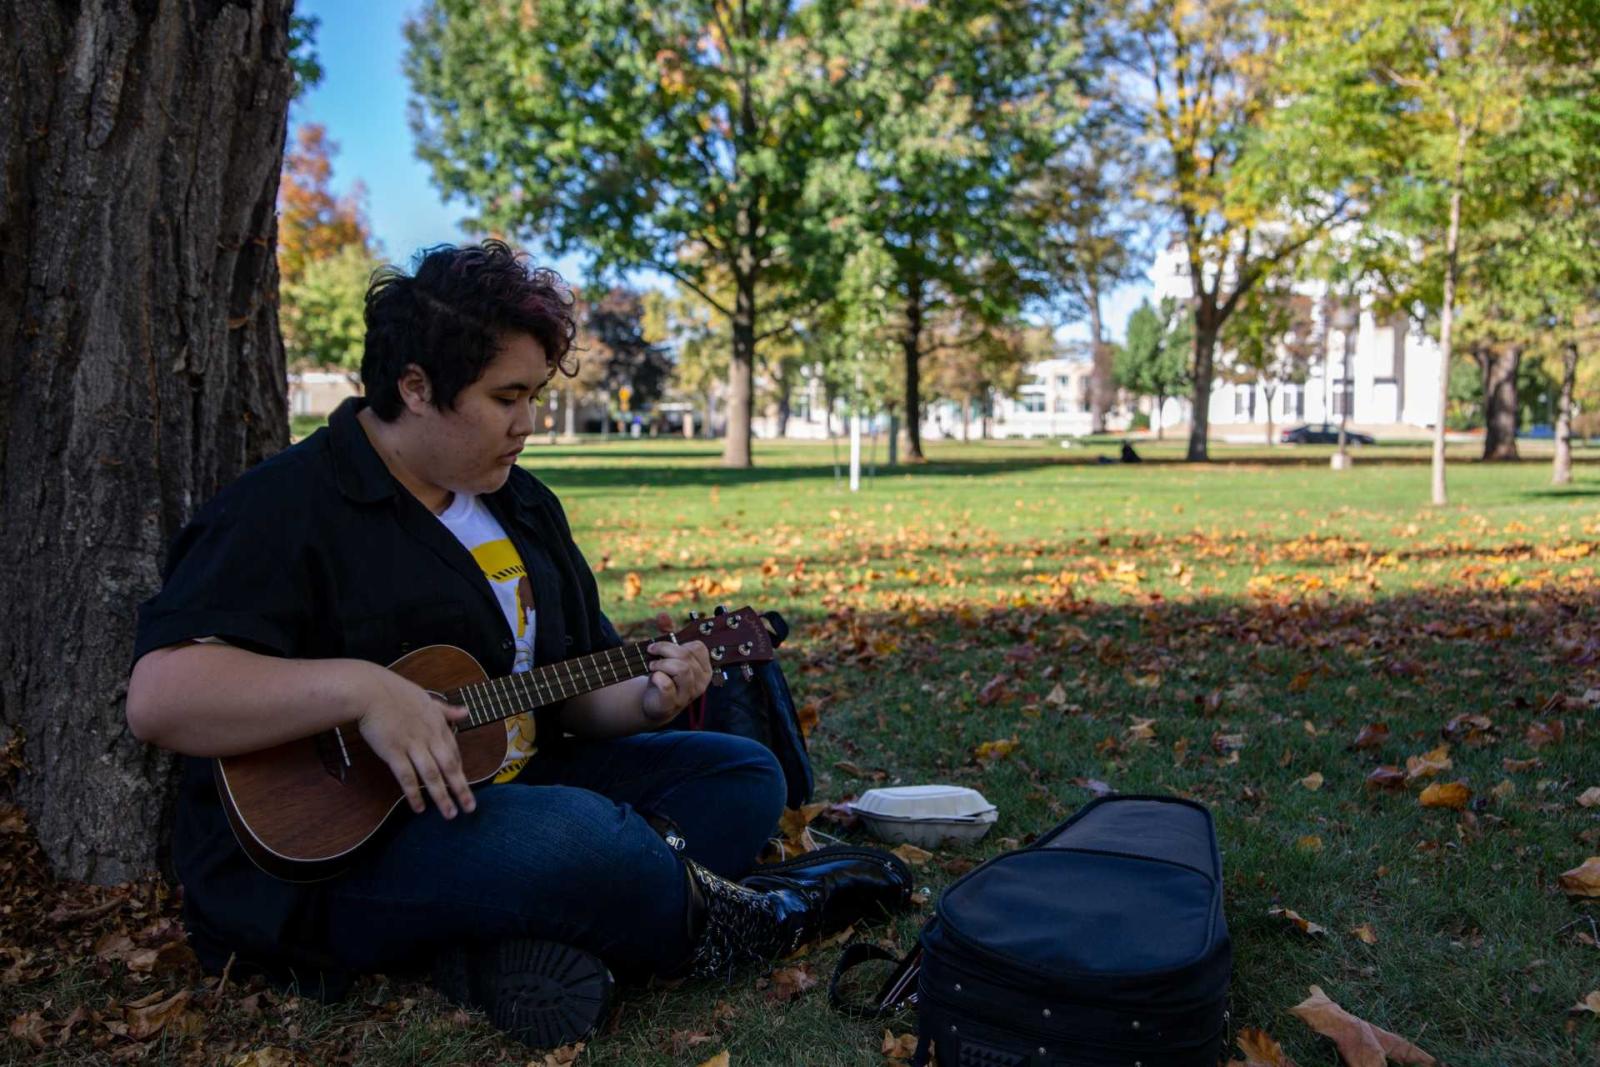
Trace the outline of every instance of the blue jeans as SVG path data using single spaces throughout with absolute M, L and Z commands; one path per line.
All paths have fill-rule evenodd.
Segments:
M 564 741 L 538 751 L 513 782 L 476 789 L 477 811 L 445 821 L 434 807 L 405 821 L 395 836 L 326 889 L 327 947 L 342 965 L 361 973 L 415 965 L 446 946 L 520 937 L 554 940 L 589 950 L 623 973 L 660 972 L 685 961 L 691 949 L 685 918 L 687 903 L 683 866 L 644 815 L 671 819 L 687 842 L 687 854 L 719 875 L 737 878 L 749 869 L 782 813 L 785 795 L 783 774 L 771 752 L 754 742 L 724 734 L 669 730 L 606 741 Z

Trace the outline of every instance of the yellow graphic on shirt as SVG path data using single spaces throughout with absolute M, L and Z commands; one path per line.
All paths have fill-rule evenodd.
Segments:
M 516 651 L 513 669 L 518 671 L 532 668 L 532 623 L 535 618 L 532 588 L 523 563 L 509 539 L 500 539 L 482 544 L 472 550 L 472 555 L 487 579 L 492 583 L 503 588 L 506 583 L 514 582 L 517 608 L 514 632 Z M 506 720 L 507 738 L 506 760 L 493 779 L 496 784 L 512 780 L 536 751 L 535 724 L 532 713 L 524 713 Z

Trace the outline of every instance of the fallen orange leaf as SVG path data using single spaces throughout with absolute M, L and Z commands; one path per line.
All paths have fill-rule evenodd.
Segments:
M 918 1042 L 915 1034 L 908 1033 L 896 1036 L 890 1030 L 885 1029 L 881 1045 L 881 1052 L 889 1060 L 895 1062 L 909 1062 L 915 1053 Z
M 1420 756 L 1406 757 L 1407 781 L 1425 777 L 1432 777 L 1444 771 L 1451 769 L 1453 764 L 1448 754 L 1450 747 L 1447 743 Z
M 913 866 L 923 866 L 932 858 L 933 853 L 909 843 L 904 843 L 893 849 L 893 853 L 907 863 Z
M 1436 783 L 1428 786 L 1419 796 L 1419 802 L 1423 807 L 1432 808 L 1437 807 L 1458 810 L 1464 809 L 1470 800 L 1472 795 L 1470 788 L 1465 783 L 1464 782 Z
M 974 750 L 974 758 L 981 762 L 1002 759 L 1008 756 L 1019 747 L 1020 741 L 1014 736 L 1008 739 L 1002 739 L 980 743 Z
M 1579 897 L 1600 897 L 1600 857 L 1589 857 L 1580 866 L 1560 874 L 1558 881 L 1562 890 L 1570 896 Z
M 1565 730 L 1564 723 L 1558 719 L 1547 722 L 1537 721 L 1530 723 L 1525 732 L 1524 739 L 1529 746 L 1536 749 L 1559 743 L 1564 739 Z
M 1389 739 L 1390 729 L 1386 723 L 1380 722 L 1363 726 L 1351 746 L 1353 749 L 1362 750 L 1380 747 Z
M 1245 1028 L 1238 1034 L 1237 1043 L 1245 1058 L 1241 1061 L 1237 1060 L 1231 1062 L 1228 1067 L 1297 1067 L 1294 1061 L 1285 1054 L 1279 1043 L 1264 1031 L 1253 1028 Z
M 1353 936 L 1364 943 L 1369 945 L 1377 943 L 1378 937 L 1370 924 L 1364 923 L 1355 927 L 1350 931 Z
M 1400 789 L 1404 787 L 1406 780 L 1406 773 L 1399 768 L 1391 765 L 1384 765 L 1375 769 L 1368 774 L 1366 780 L 1366 786 L 1370 789 Z
M 1579 1002 L 1570 1007 L 1568 1012 L 1580 1012 L 1587 1011 L 1594 1014 L 1600 1015 L 1600 990 L 1588 992 Z
M 1403 1064 L 1431 1065 L 1437 1062 L 1431 1055 L 1402 1038 L 1351 1014 L 1329 998 L 1319 986 L 1311 985 L 1309 998 L 1290 1010 L 1315 1031 L 1333 1040 L 1341 1056 L 1350 1067 L 1385 1067 L 1387 1059 Z
M 1300 784 L 1306 789 L 1310 791 L 1315 791 L 1320 790 L 1324 783 L 1324 776 L 1319 772 L 1313 772 L 1300 780 Z
M 1269 909 L 1267 914 L 1271 917 L 1277 917 L 1285 919 L 1306 934 L 1314 936 L 1326 933 L 1326 929 L 1322 926 L 1306 919 L 1293 910 L 1276 906 Z

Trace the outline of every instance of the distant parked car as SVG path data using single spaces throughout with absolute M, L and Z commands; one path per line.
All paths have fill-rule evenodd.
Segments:
M 1303 425 L 1282 431 L 1280 439 L 1283 443 L 1304 443 L 1337 444 L 1339 437 L 1339 427 L 1335 424 L 1324 423 L 1319 426 Z M 1352 431 L 1346 431 L 1347 442 L 1351 444 L 1364 445 L 1374 444 L 1376 440 L 1372 436 Z
M 1526 439 L 1541 440 L 1553 440 L 1555 436 L 1554 427 L 1548 424 L 1535 424 L 1520 432 L 1518 436 Z

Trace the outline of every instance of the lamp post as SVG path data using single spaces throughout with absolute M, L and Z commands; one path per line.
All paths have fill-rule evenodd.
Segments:
M 1343 347 L 1343 363 L 1342 378 L 1339 388 L 1341 415 L 1337 449 L 1331 460 L 1331 469 L 1342 470 L 1350 468 L 1351 459 L 1348 449 L 1348 425 L 1354 392 L 1351 377 L 1351 361 L 1355 331 L 1359 323 L 1359 315 L 1351 306 L 1341 303 L 1334 312 L 1331 325 L 1341 331 Z

